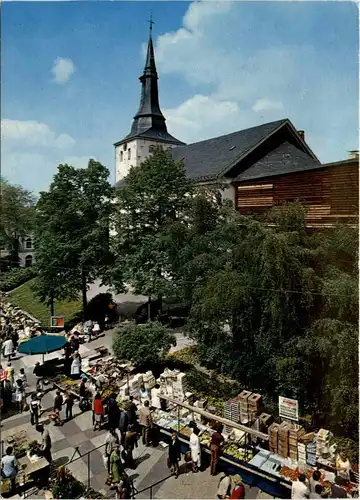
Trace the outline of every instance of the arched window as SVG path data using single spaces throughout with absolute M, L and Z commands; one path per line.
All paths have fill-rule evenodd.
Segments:
M 33 262 L 33 258 L 32 255 L 27 255 L 25 259 L 25 267 L 31 267 Z
M 128 152 L 128 160 L 132 159 L 131 158 L 131 150 L 129 147 Z
M 123 151 L 121 151 L 120 154 L 120 160 L 122 163 L 123 159 Z
M 29 236 L 27 239 L 26 237 L 25 244 L 25 248 L 27 249 L 31 249 L 32 247 L 32 240 Z

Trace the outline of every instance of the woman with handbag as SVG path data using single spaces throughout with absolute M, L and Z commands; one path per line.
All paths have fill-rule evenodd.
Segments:
M 168 466 L 171 470 L 171 474 L 175 474 L 175 478 L 178 478 L 179 474 L 179 461 L 181 457 L 181 446 L 176 433 L 172 433 L 172 438 L 169 444 L 168 462 Z

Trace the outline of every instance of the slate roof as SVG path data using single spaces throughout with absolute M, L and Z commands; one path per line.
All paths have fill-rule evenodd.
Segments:
M 284 119 L 243 130 L 222 136 L 183 146 L 179 146 L 172 149 L 172 157 L 176 160 L 183 160 L 185 168 L 189 177 L 196 179 L 203 179 L 215 177 L 224 171 L 234 163 L 239 158 L 283 124 L 288 121 Z
M 314 159 L 289 142 L 285 141 L 281 145 L 274 149 L 237 176 L 233 181 L 248 181 L 266 177 L 275 176 L 304 171 L 317 169 L 324 167 L 319 161 Z

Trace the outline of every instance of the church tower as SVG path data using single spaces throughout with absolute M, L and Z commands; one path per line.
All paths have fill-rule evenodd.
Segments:
M 114 144 L 115 148 L 116 182 L 117 183 L 127 176 L 131 166 L 139 166 L 141 163 L 150 153 L 149 148 L 154 145 L 161 145 L 164 147 L 172 147 L 185 144 L 168 134 L 165 119 L 160 109 L 158 91 L 158 77 L 156 69 L 154 51 L 152 37 L 152 20 L 150 20 L 150 31 L 148 44 L 146 61 L 143 75 L 139 78 L 142 86 L 141 93 L 140 106 L 133 120 L 130 133 L 122 140 Z

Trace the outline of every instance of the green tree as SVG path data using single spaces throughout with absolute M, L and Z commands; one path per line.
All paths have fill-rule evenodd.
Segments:
M 358 440 L 358 363 L 358 320 L 358 232 L 350 227 L 339 225 L 327 232 L 315 235 L 311 242 L 316 245 L 320 258 L 317 264 L 317 269 L 321 282 L 321 300 L 317 316 L 309 329 L 305 338 L 300 341 L 299 350 L 306 354 L 305 369 L 310 373 L 309 388 L 309 399 L 313 399 L 315 418 L 321 422 L 322 415 L 327 415 L 327 423 L 336 433 Z
M 36 200 L 33 194 L 29 191 L 18 185 L 12 185 L 6 180 L 0 177 L 0 198 L 1 206 L 0 229 L 0 239 L 2 244 L 9 249 L 10 254 L 9 259 L 14 268 L 19 265 L 19 256 L 20 240 L 31 233 L 34 227 L 35 204 Z
M 288 209 L 297 214 L 299 231 L 289 230 L 285 220 L 289 214 L 286 210 L 272 215 L 281 219 L 282 223 L 270 228 L 267 223 L 238 215 L 220 220 L 218 229 L 207 233 L 208 245 L 208 255 L 202 259 L 208 262 L 216 263 L 199 285 L 194 287 L 194 300 L 189 324 L 192 336 L 196 339 L 204 362 L 240 379 L 244 384 L 273 394 L 279 389 L 289 397 L 295 395 L 304 402 L 305 396 L 303 384 L 298 386 L 302 366 L 296 347 L 296 339 L 303 335 L 310 324 L 314 306 L 312 292 L 316 291 L 317 281 L 310 264 L 313 253 L 304 246 L 303 230 L 305 226 L 305 218 L 302 208 L 292 206 Z M 285 366 L 293 368 L 285 382 L 283 375 Z M 192 274 L 196 279 L 196 270 L 193 266 Z
M 112 260 L 109 242 L 109 227 L 110 219 L 113 209 L 113 189 L 109 181 L 109 171 L 97 161 L 90 159 L 87 169 L 77 169 L 66 164 L 60 165 L 48 192 L 42 192 L 36 207 L 37 211 L 36 225 L 37 257 L 37 265 L 39 272 L 36 288 L 40 298 L 44 301 L 50 302 L 52 298 L 59 299 L 77 299 L 81 292 L 83 301 L 83 311 L 87 303 L 87 285 L 98 278 L 106 277 Z
M 176 338 L 172 331 L 155 321 L 142 325 L 137 325 L 133 323 L 124 326 L 115 333 L 113 348 L 115 355 L 120 361 L 129 361 L 137 365 L 155 364 L 164 359 L 172 346 L 176 346 Z
M 183 163 L 173 161 L 169 152 L 160 147 L 154 147 L 149 157 L 137 168 L 132 167 L 126 179 L 126 185 L 117 192 L 117 210 L 114 223 L 116 234 L 113 239 L 113 247 L 117 257 L 114 269 L 113 280 L 116 287 L 121 288 L 124 281 L 132 286 L 135 292 L 149 296 L 160 298 L 169 292 L 171 285 L 174 243 L 181 240 L 180 236 L 183 232 L 186 225 L 186 217 L 192 193 L 192 182 L 187 179 Z

